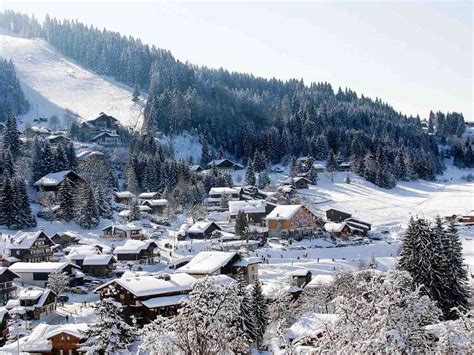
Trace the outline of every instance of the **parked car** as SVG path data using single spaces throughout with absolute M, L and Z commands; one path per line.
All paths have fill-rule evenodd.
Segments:
M 71 287 L 71 291 L 72 293 L 81 294 L 87 294 L 89 291 L 86 287 L 82 286 L 77 286 L 72 288 Z

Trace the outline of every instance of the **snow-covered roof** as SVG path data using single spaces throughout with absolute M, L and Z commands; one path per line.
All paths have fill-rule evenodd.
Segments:
M 145 301 L 141 301 L 142 304 L 146 307 L 150 309 L 155 308 L 166 307 L 164 306 L 179 305 L 185 299 L 189 297 L 189 295 L 185 294 L 180 294 L 182 295 L 165 296 L 152 298 Z
M 152 200 L 147 200 L 142 203 L 145 204 L 152 206 L 166 206 L 168 203 L 169 202 L 165 199 L 150 199 Z
M 20 348 L 22 352 L 52 352 L 52 343 L 49 339 L 61 333 L 65 333 L 81 339 L 84 338 L 83 332 L 88 329 L 88 325 L 85 323 L 77 323 L 54 325 L 39 323 L 28 336 L 22 339 L 21 347 Z
M 88 157 L 97 156 L 103 156 L 105 155 L 103 152 L 91 150 L 85 150 L 85 151 L 78 153 L 77 156 L 78 159 L 83 159 Z
M 102 132 L 98 134 L 91 139 L 93 141 L 105 135 L 114 138 L 119 138 L 119 135 L 117 133 L 111 132 Z
M 72 238 L 79 239 L 80 237 L 80 236 L 77 232 L 71 231 L 66 231 L 62 233 L 62 235 Z
M 303 277 L 307 276 L 308 273 L 310 273 L 310 270 L 301 268 L 303 269 L 297 269 L 290 272 L 290 275 L 296 277 Z
M 286 220 L 291 218 L 296 214 L 299 209 L 303 207 L 302 205 L 277 205 L 273 210 L 266 218 L 268 220 Z
M 190 171 L 194 171 L 194 172 L 200 169 L 202 170 L 201 166 L 199 165 L 192 165 L 190 166 L 189 167 Z
M 46 140 L 50 141 L 54 141 L 54 140 L 62 138 L 66 140 L 70 140 L 71 139 L 63 134 L 54 134 L 52 135 L 51 135 L 47 137 L 46 136 Z
M 334 276 L 332 275 L 318 274 L 317 275 L 313 275 L 312 280 L 304 287 L 306 288 L 319 287 L 317 286 L 332 284 L 330 283 L 334 282 Z
M 112 228 L 113 230 L 128 231 L 137 231 L 142 230 L 142 227 L 136 225 L 131 223 L 127 223 L 129 224 L 119 224 L 121 225 L 113 224 L 108 226 L 102 229 L 103 231 L 107 229 Z
M 158 276 L 142 276 L 122 278 L 115 279 L 98 287 L 96 291 L 100 290 L 112 284 L 117 284 L 129 291 L 137 297 L 144 297 L 148 296 L 173 293 L 174 292 L 185 292 L 191 290 L 196 279 L 190 275 L 183 273 L 176 273 L 174 274 L 170 274 L 168 279 Z
M 66 262 L 17 262 L 10 266 L 8 269 L 16 273 L 31 273 L 36 272 L 51 273 L 57 271 L 61 271 L 69 265 L 71 265 L 76 268 L 80 268 L 73 264 Z
M 223 267 L 227 265 L 237 254 L 236 252 L 228 252 L 208 251 L 204 251 L 197 254 L 189 263 L 178 269 L 180 273 L 183 272 L 193 274 L 211 274 Z
M 26 127 L 24 131 L 26 131 L 28 128 L 37 133 L 42 133 L 47 134 L 51 133 L 51 130 L 45 127 L 39 126 L 29 126 L 31 127 Z
M 305 177 L 303 176 L 298 176 L 291 178 L 291 177 L 282 181 L 283 184 L 291 184 L 296 183 L 303 180 L 308 181 L 306 182 L 311 183 L 311 181 Z
M 252 264 L 258 264 L 262 262 L 262 259 L 258 257 L 250 257 L 246 258 L 241 258 L 235 262 L 234 261 L 233 266 L 240 267 L 245 267 Z
M 324 228 L 326 232 L 333 233 L 337 233 L 341 232 L 346 225 L 346 223 L 342 222 L 343 223 L 339 223 L 327 222 L 329 223 L 325 223 Z
M 135 196 L 132 192 L 128 191 L 117 191 L 113 193 L 119 198 L 134 198 Z
M 37 239 L 43 232 L 43 231 L 39 230 L 41 231 L 29 232 L 19 232 L 14 236 L 12 237 L 12 241 L 8 244 L 8 248 L 13 249 L 30 249 Z
M 64 178 L 72 171 L 69 170 L 64 170 L 66 171 L 62 171 L 48 174 L 44 176 L 40 179 L 34 183 L 34 186 L 56 186 L 63 182 Z
M 223 163 L 224 162 L 228 161 L 234 165 L 235 165 L 235 163 L 228 159 L 217 159 L 210 161 L 207 165 L 208 167 L 212 167 L 214 165 L 218 166 L 219 165 Z
M 157 195 L 162 195 L 158 192 L 145 192 L 138 195 L 138 197 L 142 199 L 152 199 Z
M 114 251 L 115 254 L 127 254 L 132 253 L 130 254 L 138 253 L 142 250 L 147 249 L 150 245 L 152 243 L 156 244 L 154 241 L 150 240 L 142 241 L 138 240 L 128 239 L 123 246 L 117 246 Z
M 84 258 L 83 265 L 88 266 L 95 266 L 108 265 L 111 260 L 113 259 L 113 255 L 108 255 L 100 254 L 98 255 L 88 255 Z
M 35 300 L 39 298 L 44 292 L 44 289 L 36 288 L 27 288 L 20 291 L 17 298 L 20 300 Z
M 96 255 L 101 253 L 97 246 L 93 245 L 80 245 L 76 246 L 72 246 L 66 250 L 69 252 L 65 259 L 72 260 L 83 260 L 89 255 Z
M 463 217 L 474 217 L 474 210 L 472 210 L 463 214 Z
M 234 188 L 226 187 L 214 187 L 210 189 L 209 194 L 209 195 L 222 194 L 226 193 L 227 194 L 235 194 L 239 193 L 239 190 Z
M 266 207 L 266 202 L 263 200 L 249 200 L 247 201 L 229 201 L 229 214 L 232 216 L 237 215 L 240 210 L 247 214 L 258 213 L 265 213 Z
M 189 233 L 202 233 L 206 231 L 211 225 L 215 223 L 216 222 L 210 221 L 197 221 L 186 231 Z
M 334 314 L 324 314 L 311 312 L 307 312 L 300 317 L 288 330 L 286 335 L 290 339 L 294 339 L 309 336 L 315 336 L 320 331 L 325 331 L 327 325 L 334 324 L 337 320 L 338 315 Z

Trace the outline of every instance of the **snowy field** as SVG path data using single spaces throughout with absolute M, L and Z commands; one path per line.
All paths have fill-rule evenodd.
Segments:
M 117 118 L 125 126 L 133 128 L 139 128 L 142 122 L 143 101 L 135 103 L 131 101 L 133 89 L 108 78 L 102 77 L 83 68 L 61 54 L 42 40 L 20 38 L 5 30 L 0 28 L 0 57 L 13 60 L 17 73 L 26 96 L 31 105 L 30 111 L 23 118 L 23 126 L 39 116 L 49 117 L 55 115 L 62 119 L 64 110 L 67 108 L 77 113 L 85 120 L 95 118 L 100 112 L 104 112 Z
M 449 166 L 444 176 L 439 176 L 437 182 L 403 182 L 391 190 L 381 189 L 351 173 L 351 185 L 342 182 L 347 173 L 336 173 L 333 184 L 327 174 L 320 174 L 318 185 L 306 190 L 299 190 L 302 200 L 313 208 L 322 211 L 332 207 L 353 213 L 354 216 L 367 220 L 373 224 L 373 234 L 379 236 L 382 240 L 351 241 L 347 243 L 320 239 L 304 240 L 289 246 L 272 243 L 247 255 L 251 256 L 265 257 L 266 262 L 260 265 L 260 276 L 264 283 L 265 292 L 271 292 L 289 286 L 288 274 L 297 269 L 308 269 L 315 275 L 324 277 L 344 268 L 357 269 L 374 257 L 378 269 L 386 271 L 396 263 L 396 256 L 400 248 L 399 236 L 402 234 L 410 215 L 418 215 L 433 219 L 438 213 L 442 216 L 462 213 L 474 209 L 474 185 L 460 179 L 470 172 Z M 163 263 L 194 255 L 203 250 L 208 250 L 220 243 L 196 240 L 175 241 L 171 232 L 169 237 L 163 237 L 157 241 L 161 248 L 163 257 Z M 109 241 L 101 238 L 101 230 L 112 222 L 104 219 L 97 228 L 90 230 L 83 230 L 72 222 L 67 223 L 58 221 L 50 222 L 38 220 L 40 227 L 49 235 L 66 231 L 74 231 L 80 235 L 83 243 L 89 244 L 98 242 L 112 246 L 122 245 L 124 241 Z M 465 262 L 474 274 L 474 227 L 463 227 L 459 229 L 463 239 Z M 169 230 L 177 230 L 185 219 L 185 215 L 177 215 Z M 160 271 L 167 265 L 159 264 L 144 267 L 144 271 Z M 187 156 L 179 138 L 176 147 L 181 158 Z M 285 177 L 286 173 L 271 175 L 273 183 Z M 172 251 L 164 247 L 167 243 L 178 246 Z M 144 228 L 145 233 L 151 233 L 152 229 Z M 3 234 L 13 233 L 3 228 Z M 35 211 L 39 207 L 34 205 Z

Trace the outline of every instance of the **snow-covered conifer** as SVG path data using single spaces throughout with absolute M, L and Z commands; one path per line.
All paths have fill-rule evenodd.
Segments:
M 16 195 L 17 217 L 16 228 L 20 229 L 27 227 L 36 227 L 36 220 L 32 212 L 28 195 L 27 190 L 26 184 L 23 178 L 16 176 L 13 180 Z
M 245 182 L 247 185 L 251 185 L 253 186 L 256 184 L 255 171 L 254 173 L 253 161 L 250 159 L 249 159 L 245 176 Z
M 252 310 L 254 318 L 255 326 L 256 339 L 258 344 L 261 345 L 268 325 L 269 320 L 268 309 L 264 295 L 262 289 L 260 281 L 256 279 L 253 284 L 251 293 L 252 303 Z
M 48 277 L 47 288 L 48 288 L 54 292 L 58 296 L 68 290 L 69 286 L 70 279 L 69 275 L 65 272 L 61 272 L 55 271 L 51 273 L 50 273 Z
M 111 198 L 107 190 L 100 184 L 98 184 L 95 189 L 95 196 L 97 205 L 97 209 L 100 217 L 111 219 L 113 215 L 113 213 L 111 205 Z
M 85 185 L 81 187 L 77 204 L 79 205 L 76 211 L 76 222 L 83 228 L 89 229 L 97 226 L 100 220 L 98 212 L 95 198 L 94 194 L 92 190 L 89 186 Z
M 127 324 L 123 319 L 121 315 L 122 305 L 111 298 L 104 298 L 96 303 L 94 307 L 97 313 L 98 319 L 95 323 L 91 323 L 88 329 L 83 333 L 87 340 L 81 346 L 91 353 L 106 354 L 112 354 L 127 351 L 129 347 L 135 340 L 137 336 L 136 329 Z
M 76 189 L 67 177 L 60 186 L 58 193 L 57 201 L 59 205 L 59 209 L 60 217 L 66 221 L 70 221 L 74 219 L 76 202 L 80 202 L 76 200 Z

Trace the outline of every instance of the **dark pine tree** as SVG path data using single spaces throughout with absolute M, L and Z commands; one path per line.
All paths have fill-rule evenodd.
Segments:
M 82 228 L 89 229 L 96 227 L 99 223 L 100 219 L 94 194 L 92 190 L 89 186 L 85 185 L 81 188 L 79 196 L 78 205 L 79 205 L 76 211 L 76 221 Z
M 245 176 L 245 183 L 248 185 L 255 186 L 256 182 L 256 179 L 253 165 L 253 161 L 250 159 L 249 159 Z
M 21 152 L 21 142 L 19 138 L 19 133 L 17 129 L 17 124 L 16 119 L 13 115 L 9 115 L 7 118 L 3 135 L 3 148 L 10 151 L 14 159 L 18 158 Z
M 269 320 L 267 303 L 263 294 L 262 288 L 260 283 L 258 279 L 256 279 L 253 285 L 251 294 L 252 302 L 252 308 L 255 326 L 256 339 L 259 346 L 262 344 L 263 338 L 267 328 Z
M 66 178 L 60 186 L 59 188 L 57 202 L 58 200 L 60 214 L 61 218 L 66 221 L 70 221 L 74 219 L 75 215 L 76 195 L 76 189 L 70 180 L 70 179 Z
M 32 212 L 28 195 L 25 181 L 20 177 L 13 178 L 17 202 L 16 201 L 17 208 L 17 221 L 15 227 L 18 229 L 32 227 L 36 227 L 36 220 Z
M 18 221 L 18 202 L 15 189 L 13 185 L 12 177 L 4 177 L 3 184 L 0 191 L 0 225 L 5 225 L 8 227 L 16 226 Z
M 446 233 L 446 237 L 442 246 L 444 255 L 449 265 L 447 268 L 447 272 L 444 277 L 445 281 L 447 284 L 445 288 L 447 291 L 444 296 L 449 302 L 446 306 L 445 313 L 445 317 L 449 319 L 456 319 L 459 315 L 458 311 L 464 313 L 468 311 L 470 307 L 469 279 L 468 274 L 463 261 L 462 243 L 454 221 L 453 219 L 449 224 Z M 457 307 L 457 311 L 453 309 Z
M 246 214 L 241 210 L 237 214 L 236 218 L 235 227 L 235 231 L 236 235 L 240 236 L 244 236 L 247 231 L 248 227 L 248 222 Z

